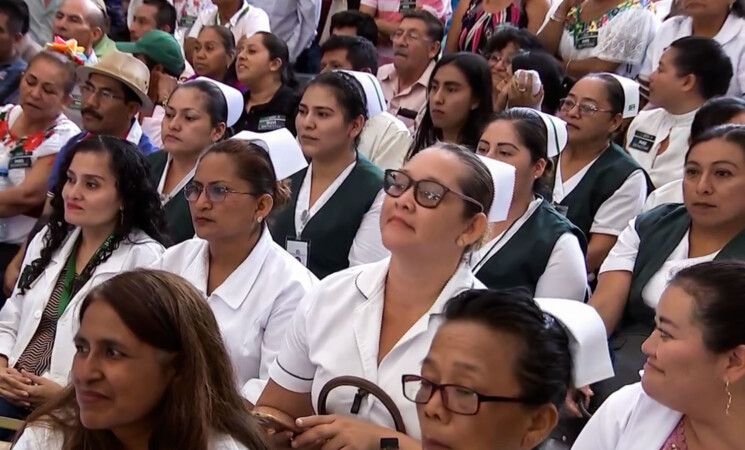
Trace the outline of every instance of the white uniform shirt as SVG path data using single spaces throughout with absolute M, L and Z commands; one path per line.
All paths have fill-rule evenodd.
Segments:
M 153 146 L 159 149 L 163 148 L 161 132 L 162 134 L 162 122 L 165 117 L 165 111 L 164 106 L 156 105 L 151 116 L 142 118 L 141 129 L 149 138 Z
M 360 135 L 359 152 L 376 165 L 382 169 L 398 169 L 402 167 L 406 155 L 412 142 L 412 136 L 405 123 L 398 119 L 388 112 L 384 111 L 368 119 Z
M 191 28 L 187 37 L 197 38 L 199 33 L 204 26 L 221 25 L 233 32 L 236 44 L 244 36 L 249 37 L 258 32 L 270 32 L 269 18 L 265 11 L 255 6 L 251 6 L 244 2 L 243 7 L 236 12 L 226 24 L 219 23 L 218 11 L 216 5 L 199 13 L 196 21 Z
M 638 215 L 642 208 L 647 195 L 646 179 L 642 170 L 636 170 L 630 174 L 627 179 L 616 192 L 601 205 L 593 219 L 593 223 L 590 230 L 591 233 L 618 236 L 624 229 L 630 220 Z M 591 167 L 597 161 L 597 157 L 569 179 L 562 182 L 560 159 L 556 165 L 556 173 L 553 194 L 553 203 L 559 203 L 575 189 Z M 591 236 L 587 236 L 588 242 Z
M 70 138 L 80 133 L 80 129 L 63 114 L 59 115 L 53 128 L 44 140 L 35 148 L 23 152 L 23 155 L 10 155 L 8 178 L 13 186 L 18 186 L 22 184 L 28 173 L 39 158 L 57 154 Z M 16 244 L 23 244 L 38 219 L 25 215 L 17 215 L 0 219 L 6 224 L 8 234 L 2 242 Z M 0 154 L 9 153 L 14 151 L 18 145 L 18 140 L 12 138 L 9 131 L 22 112 L 22 107 L 18 105 L 6 105 L 0 109 L 0 113 L 6 113 L 5 120 L 8 130 L 4 136 L 0 136 Z
M 727 95 L 741 96 L 745 93 L 745 20 L 731 13 L 714 39 L 721 44 L 725 53 L 729 56 L 733 67 L 733 75 Z M 665 21 L 659 28 L 654 40 L 649 46 L 640 74 L 647 77 L 655 70 L 665 49 L 673 42 L 680 38 L 692 35 L 692 19 L 686 16 L 675 16 Z
M 66 385 L 76 351 L 73 340 L 79 326 L 79 311 L 80 305 L 87 294 L 94 287 L 122 272 L 149 266 L 161 256 L 164 250 L 163 246 L 142 231 L 137 230 L 121 242 L 108 259 L 97 267 L 90 278 L 72 298 L 58 321 L 49 370 L 43 376 L 59 384 Z M 16 288 L 0 312 L 0 354 L 8 356 L 8 366 L 13 367 L 29 343 L 36 331 L 52 292 L 80 234 L 80 228 L 76 228 L 69 235 L 59 250 L 54 253 L 47 267 L 27 291 L 23 294 Z M 47 230 L 46 226 L 34 238 L 29 245 L 22 267 L 26 267 L 39 257 L 43 246 L 43 239 Z
M 648 211 L 662 204 L 673 203 L 683 203 L 684 201 L 683 196 L 682 179 L 678 179 L 662 186 L 656 189 L 650 194 L 645 203 L 642 212 Z
M 626 150 L 648 174 L 654 186 L 658 187 L 675 180 L 682 179 L 684 174 L 685 156 L 689 147 L 688 140 L 690 136 L 691 125 L 698 109 L 682 115 L 674 115 L 661 108 L 641 111 L 629 126 L 626 139 Z M 668 145 L 663 153 L 658 154 L 661 143 L 669 137 Z
M 557 298 L 578 300 L 583 301 L 587 290 L 587 271 L 584 256 L 576 236 L 570 232 L 566 232 L 557 240 L 549 258 L 544 272 L 538 280 L 534 296 L 538 298 Z M 513 223 L 513 225 L 490 241 L 478 250 L 472 253 L 469 259 L 473 270 L 476 274 L 487 262 L 499 252 L 520 229 L 534 213 L 544 199 L 538 198 L 531 202 L 525 213 Z
M 18 441 L 13 447 L 14 450 L 62 450 L 64 439 L 64 435 L 58 430 L 53 430 L 41 424 L 31 426 L 25 429 Z M 210 439 L 209 446 L 209 450 L 251 450 L 246 447 L 227 435 L 215 435 Z
M 657 450 L 661 448 L 682 418 L 682 414 L 658 403 L 644 392 L 641 383 L 636 383 L 622 388 L 609 397 L 593 416 L 585 427 L 573 446 L 571 450 Z
M 390 252 L 383 246 L 380 225 L 380 216 L 384 195 L 382 188 L 367 213 L 365 214 L 353 241 L 348 257 L 350 266 L 375 262 L 387 257 Z M 298 238 L 305 226 L 317 212 L 318 213 L 340 187 L 354 169 L 356 162 L 353 162 L 345 168 L 332 184 L 318 197 L 312 207 L 309 207 L 313 164 L 312 161 L 307 170 L 298 194 L 294 215 L 295 228 Z M 316 248 L 310 251 L 323 251 Z
M 415 404 L 403 397 L 400 377 L 404 374 L 418 374 L 436 331 L 443 319 L 441 315 L 448 300 L 463 290 L 484 287 L 474 276 L 465 264 L 459 267 L 430 308 L 404 335 L 378 365 L 378 352 L 384 301 L 384 288 L 390 260 L 386 259 L 376 263 L 347 269 L 327 277 L 301 301 L 278 357 L 269 372 L 270 377 L 282 387 L 294 392 L 311 393 L 314 409 L 318 410 L 318 395 L 325 384 L 332 379 L 341 376 L 357 376 L 372 382 L 384 390 L 393 400 L 402 414 L 408 434 L 417 440 L 421 437 Z M 352 416 L 350 412 L 356 389 L 349 387 L 340 387 L 331 392 L 327 400 L 327 409 L 330 414 L 344 414 L 390 428 L 394 427 L 392 418 L 382 403 L 368 396 L 363 399 L 358 415 Z
M 239 384 L 243 389 L 243 395 L 254 404 L 262 392 L 268 378 L 268 370 L 282 344 L 285 332 L 299 301 L 317 281 L 316 277 L 283 249 L 273 242 L 270 232 L 265 229 L 256 245 L 249 255 L 222 284 L 209 295 L 206 294 L 209 274 L 209 243 L 199 238 L 190 239 L 168 249 L 155 267 L 180 275 L 190 281 L 206 298 L 216 318 L 231 359 Z
M 705 262 L 713 260 L 720 251 L 707 255 L 694 258 L 689 258 L 689 232 L 687 231 L 681 241 L 667 258 L 664 264 L 650 279 L 642 291 L 642 297 L 645 303 L 651 308 L 656 308 L 662 294 L 674 274 L 681 269 Z M 616 243 L 601 266 L 600 273 L 615 271 L 622 271 L 633 272 L 639 248 L 640 240 L 635 228 L 635 219 L 633 219 L 619 237 Z
M 615 73 L 633 79 L 638 74 L 648 46 L 651 42 L 659 25 L 659 20 L 651 10 L 640 7 L 632 7 L 619 13 L 597 30 L 596 45 L 588 48 L 576 48 L 574 35 L 564 27 L 558 50 L 558 54 L 563 61 L 574 61 L 595 58 L 608 62 L 621 63 Z M 541 29 L 546 26 L 562 2 L 555 2 L 547 14 Z

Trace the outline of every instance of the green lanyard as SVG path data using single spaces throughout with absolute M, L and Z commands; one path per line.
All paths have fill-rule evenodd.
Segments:
M 65 275 L 58 305 L 58 318 L 61 317 L 69 303 L 70 299 L 73 294 L 73 287 L 76 276 L 75 271 L 77 251 L 78 251 L 79 241 L 77 241 L 67 261 Z M 104 241 L 99 247 L 86 265 L 81 274 L 85 273 L 89 265 L 99 259 L 100 255 L 108 248 L 109 248 L 113 239 L 113 232 Z
M 232 22 L 232 18 L 224 25 L 220 24 L 219 14 L 216 10 L 215 19 L 215 26 L 222 26 L 231 31 L 233 26 Z M 250 6 L 244 3 L 244 6 L 240 12 L 235 22 L 236 26 L 240 20 L 249 12 Z

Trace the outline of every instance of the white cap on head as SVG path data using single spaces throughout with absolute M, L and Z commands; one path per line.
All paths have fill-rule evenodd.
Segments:
M 570 339 L 570 350 L 572 357 L 575 387 L 582 387 L 613 377 L 614 373 L 607 341 L 606 329 L 602 320 L 595 308 L 580 301 L 548 298 L 537 298 L 535 300 L 539 307 L 562 324 Z
M 377 78 L 370 73 L 346 70 L 339 70 L 355 77 L 362 86 L 366 95 L 367 111 L 368 118 L 371 118 L 379 114 L 387 109 L 386 101 L 380 84 Z
M 486 212 L 489 223 L 500 222 L 506 220 L 513 197 L 515 184 L 515 168 L 511 165 L 486 157 L 479 155 L 478 156 L 490 172 L 494 188 L 494 200 Z
M 283 180 L 303 169 L 308 166 L 308 164 L 297 141 L 290 131 L 285 128 L 281 128 L 270 132 L 261 133 L 245 131 L 239 133 L 231 138 L 250 142 L 266 150 L 270 157 L 275 173 L 277 180 Z
M 615 78 L 622 86 L 624 94 L 624 109 L 622 115 L 623 119 L 635 117 L 638 113 L 640 108 L 640 87 L 638 83 L 630 79 L 614 74 L 608 74 Z
M 548 158 L 552 158 L 558 155 L 566 147 L 568 140 L 567 123 L 561 119 L 551 115 L 544 113 L 540 111 L 536 111 L 542 119 L 547 130 L 547 154 Z
M 244 100 L 243 96 L 239 90 L 210 78 L 200 76 L 191 81 L 197 80 L 210 82 L 221 90 L 226 101 L 227 109 L 227 120 L 226 125 L 230 127 L 236 124 L 239 119 L 244 109 Z

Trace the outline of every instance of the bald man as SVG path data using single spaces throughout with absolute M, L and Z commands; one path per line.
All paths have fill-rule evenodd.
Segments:
M 94 46 L 100 42 L 106 40 L 107 19 L 103 7 L 103 2 L 94 0 L 63 0 L 54 18 L 53 29 L 54 34 L 59 36 L 66 40 L 71 39 L 77 40 L 78 45 L 85 49 L 85 53 L 91 63 L 101 57 L 94 52 Z

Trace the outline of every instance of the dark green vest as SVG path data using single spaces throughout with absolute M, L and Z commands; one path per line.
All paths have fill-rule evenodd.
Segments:
M 566 232 L 570 232 L 577 236 L 583 251 L 586 252 L 586 239 L 580 230 L 558 212 L 546 200 L 542 200 L 538 207 L 530 217 L 501 249 L 491 256 L 476 274 L 478 279 L 491 289 L 498 289 L 522 286 L 527 287 L 533 294 L 539 279 L 544 272 L 557 240 Z
M 635 160 L 628 155 L 614 142 L 608 147 L 588 170 L 580 182 L 559 204 L 568 208 L 567 217 L 574 224 L 589 238 L 591 227 L 598 210 L 623 184 L 634 171 L 642 169 Z M 647 181 L 649 193 L 652 189 L 648 176 Z
M 363 156 L 358 154 L 356 165 L 338 189 L 327 202 L 306 224 L 299 238 L 310 242 L 309 246 L 308 269 L 321 279 L 328 275 L 349 267 L 348 255 L 365 214 L 370 210 L 376 196 L 382 188 L 383 172 Z M 296 239 L 295 214 L 297 200 L 307 169 L 290 176 L 292 193 L 290 202 L 279 211 L 269 225 L 272 236 L 278 244 L 285 248 L 287 239 Z
M 188 204 L 182 189 L 171 198 L 169 202 L 164 205 L 164 212 L 166 217 L 171 245 L 175 245 L 194 237 L 195 233 Z M 168 154 L 164 151 L 160 150 L 147 156 L 150 164 L 151 172 L 151 180 L 156 188 L 166 167 Z

